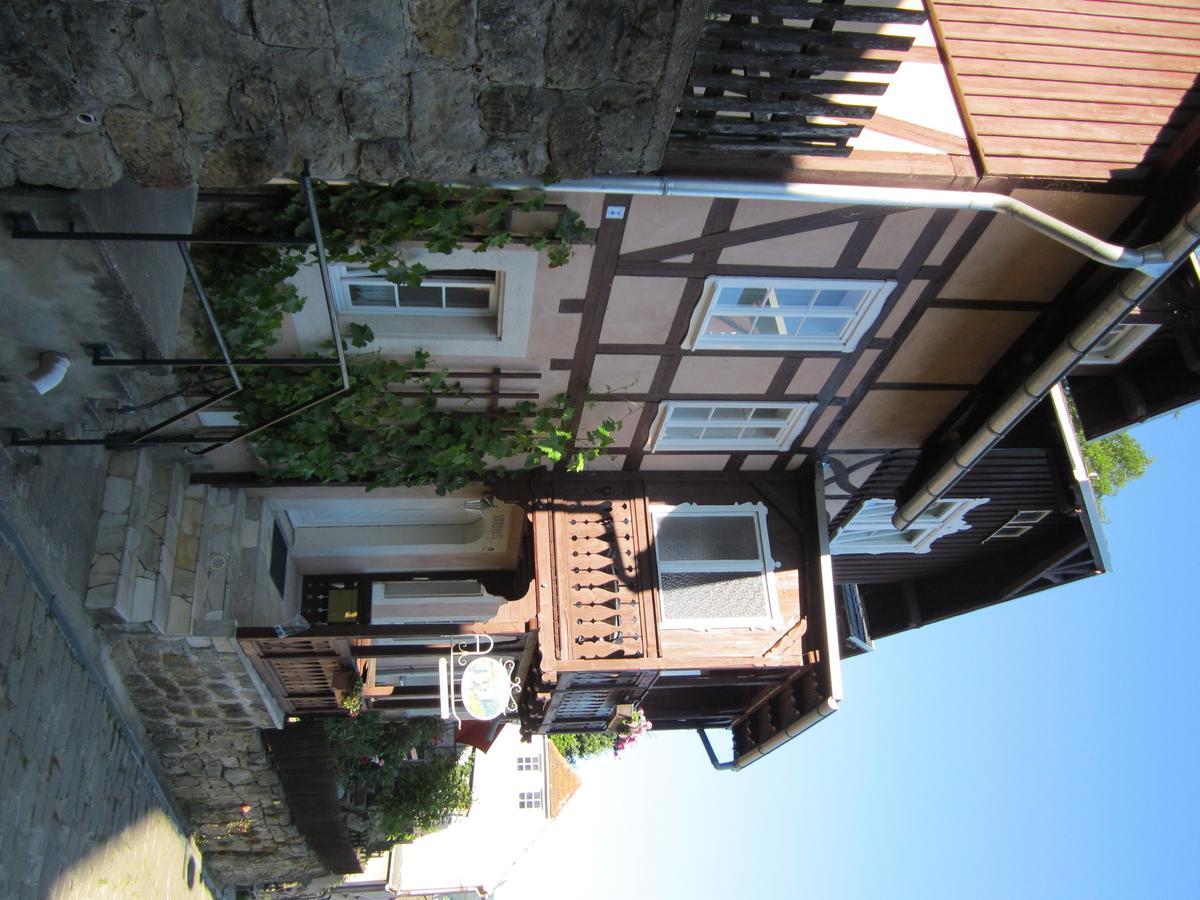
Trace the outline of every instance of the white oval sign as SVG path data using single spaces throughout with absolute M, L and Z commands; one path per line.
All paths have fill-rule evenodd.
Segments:
M 512 697 L 512 683 L 509 670 L 499 658 L 481 657 L 473 660 L 466 666 L 461 679 L 461 697 L 463 705 L 472 717 L 482 720 L 492 720 L 505 711 Z

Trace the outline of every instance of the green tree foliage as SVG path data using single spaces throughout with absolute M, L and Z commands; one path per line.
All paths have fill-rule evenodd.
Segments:
M 550 740 L 570 763 L 574 764 L 581 760 L 614 751 L 614 735 L 606 731 L 571 734 L 550 734 Z
M 469 809 L 471 802 L 470 766 L 457 764 L 451 759 L 435 759 L 415 764 L 406 765 L 402 768 L 392 789 L 380 798 L 381 827 L 386 840 L 391 843 L 410 841 L 420 834 L 442 827 L 450 813 Z
M 370 792 L 381 790 L 395 781 L 411 750 L 424 748 L 439 734 L 442 726 L 440 720 L 423 717 L 393 720 L 384 719 L 376 712 L 366 712 L 354 717 L 330 719 L 324 723 L 338 780 L 349 789 Z
M 393 844 L 412 840 L 415 836 L 441 827 L 452 813 L 468 809 L 471 803 L 471 762 L 459 764 L 449 756 L 411 760 L 410 751 L 423 751 L 440 732 L 444 723 L 434 718 L 384 719 L 376 712 L 365 712 L 357 716 L 327 720 L 325 727 L 338 781 L 347 791 L 343 807 L 354 844 L 368 854 L 382 852 Z
M 458 384 L 447 380 L 444 372 L 425 370 L 429 356 L 421 351 L 406 361 L 386 359 L 374 354 L 351 361 L 352 389 L 314 406 L 255 436 L 254 448 L 265 464 L 267 477 L 313 479 L 328 482 L 359 482 L 374 486 L 434 485 L 439 492 L 452 491 L 501 473 L 500 461 L 515 459 L 527 468 L 568 458 L 570 471 L 580 471 L 611 442 L 619 423 L 607 418 L 575 444 L 569 427 L 576 411 L 561 395 L 544 407 L 525 400 L 510 408 L 491 412 L 466 406 L 449 410 L 441 405 L 461 393 Z M 337 369 L 321 369 L 300 380 L 282 377 L 277 369 L 253 369 L 244 376 L 248 388 L 239 395 L 241 421 L 252 423 L 267 421 L 290 407 L 321 396 L 338 383 Z M 393 390 L 402 384 L 416 388 L 401 395 Z
M 560 396 L 544 407 L 528 401 L 494 412 L 461 397 L 462 388 L 442 371 L 427 370 L 428 354 L 418 352 L 409 360 L 384 359 L 379 354 L 355 354 L 350 361 L 351 389 L 253 437 L 253 448 L 264 463 L 267 477 L 365 483 L 370 486 L 433 485 L 443 493 L 500 473 L 500 462 L 515 460 L 526 468 L 565 460 L 570 470 L 579 471 L 611 442 L 619 423 L 609 418 L 576 441 L 571 429 L 578 411 Z M 336 189 L 317 184 L 315 194 L 329 259 L 364 267 L 398 284 L 418 286 L 427 269 L 404 261 L 401 246 L 419 240 L 431 251 L 445 253 L 471 241 L 478 251 L 503 246 L 515 238 L 501 227 L 510 211 L 532 212 L 542 208 L 545 196 L 538 192 L 518 202 L 511 194 L 490 190 L 463 190 L 435 184 L 403 182 L 388 186 L 358 185 Z M 287 279 L 310 261 L 307 249 L 279 245 L 223 247 L 219 256 L 202 257 L 210 299 L 234 356 L 261 356 L 277 341 L 284 315 L 301 310 L 304 300 Z M 275 367 L 245 370 L 245 389 L 235 397 L 242 425 L 258 426 L 337 387 L 339 376 L 332 367 L 309 370 L 300 375 Z M 312 232 L 304 197 L 298 189 L 284 208 L 237 213 L 220 223 L 223 230 L 308 237 Z M 566 211 L 548 228 L 527 238 L 530 247 L 547 252 L 551 267 L 565 264 L 584 227 L 574 211 Z M 352 323 L 345 337 L 354 347 L 366 347 L 375 338 L 367 326 Z
M 1089 471 L 1093 487 L 1098 497 L 1102 498 L 1114 495 L 1129 482 L 1144 475 L 1153 460 L 1135 438 L 1126 431 L 1085 443 L 1082 448 Z

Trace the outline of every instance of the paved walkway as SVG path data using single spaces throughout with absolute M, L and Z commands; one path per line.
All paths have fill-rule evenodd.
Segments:
M 65 898 L 144 900 L 212 897 L 199 875 L 200 854 L 171 817 L 107 701 L 86 667 L 78 660 L 47 606 L 47 586 L 38 582 L 0 531 L 0 840 L 0 897 L 26 900 Z

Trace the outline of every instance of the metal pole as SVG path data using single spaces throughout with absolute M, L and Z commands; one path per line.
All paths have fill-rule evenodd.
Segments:
M 93 357 L 92 364 L 99 367 L 150 367 L 154 366 L 191 368 L 226 367 L 228 363 L 224 360 L 204 358 L 169 358 L 147 357 L 116 358 L 97 355 Z M 234 358 L 229 361 L 240 367 L 267 367 L 300 368 L 333 367 L 338 365 L 336 358 Z
M 307 164 L 301 177 L 307 203 L 310 220 L 313 230 L 313 239 L 316 248 L 321 278 L 334 345 L 342 375 L 343 390 L 349 390 L 350 384 L 340 330 L 337 317 L 328 262 L 317 212 L 317 207 Z
M 187 271 L 214 336 L 218 348 L 236 388 L 240 391 L 243 386 L 226 344 L 210 302 L 205 292 L 186 243 L 179 241 L 178 246 Z
M 312 243 L 306 238 L 246 234 L 210 234 L 123 232 L 77 231 L 48 231 L 14 228 L 11 233 L 12 239 L 25 240 L 56 240 L 67 241 L 78 240 L 124 242 L 217 244 L 229 244 L 244 245 L 265 244 L 295 246 L 306 246 Z

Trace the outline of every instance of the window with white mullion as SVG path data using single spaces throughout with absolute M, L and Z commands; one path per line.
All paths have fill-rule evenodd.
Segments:
M 813 409 L 812 403 L 749 403 L 713 404 L 689 401 L 676 401 L 663 404 L 650 441 L 652 450 L 688 449 L 784 450 L 807 421 Z
M 699 348 L 772 349 L 828 349 L 849 352 L 875 318 L 896 282 L 888 281 L 801 279 L 764 279 L 715 277 L 708 279 L 699 321 L 694 320 L 689 345 Z
M 690 628 L 773 627 L 777 625 L 778 610 L 773 581 L 773 566 L 765 533 L 765 507 L 759 504 L 736 506 L 685 506 L 652 509 L 660 596 L 661 626 L 665 628 Z
M 432 275 L 424 277 L 418 287 L 395 283 L 382 276 L 335 267 L 335 292 L 340 305 L 344 310 L 362 313 L 381 313 L 432 316 L 495 316 L 497 296 L 495 280 L 484 273 L 465 273 L 461 275 Z
M 988 502 L 987 498 L 971 499 L 949 499 L 936 501 L 901 532 L 892 525 L 892 518 L 896 510 L 895 500 L 871 498 L 866 500 L 850 520 L 844 524 L 829 545 L 834 555 L 902 553 L 924 554 L 930 552 L 936 539 L 971 528 L 965 517 L 974 508 Z

